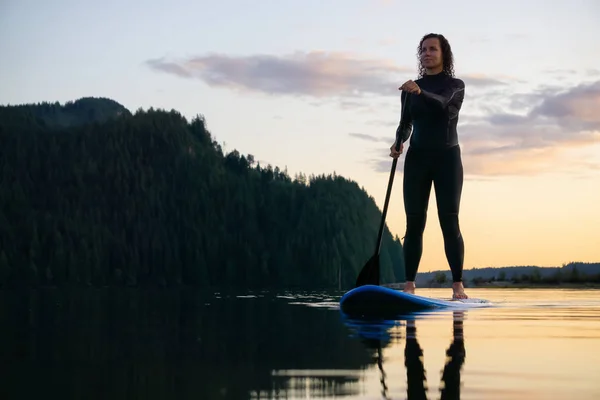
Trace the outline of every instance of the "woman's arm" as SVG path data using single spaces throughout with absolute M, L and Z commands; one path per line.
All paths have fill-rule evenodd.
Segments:
M 420 94 L 425 99 L 427 103 L 440 108 L 445 111 L 451 119 L 457 116 L 461 108 L 464 99 L 465 85 L 461 79 L 453 79 L 450 84 L 445 87 L 441 94 L 437 94 L 421 89 Z
M 401 96 L 401 105 L 402 109 L 401 116 L 396 132 L 396 143 L 400 144 L 406 142 L 409 138 L 411 134 L 412 130 L 412 118 L 410 112 L 410 94 L 404 92 Z

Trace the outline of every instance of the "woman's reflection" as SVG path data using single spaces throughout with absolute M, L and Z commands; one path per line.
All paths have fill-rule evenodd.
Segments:
M 449 347 L 446 352 L 447 357 L 445 366 L 442 374 L 441 399 L 460 399 L 460 371 L 464 362 L 466 353 L 464 345 L 463 328 L 464 312 L 453 312 L 453 339 Z M 417 340 L 417 332 L 415 320 L 407 320 L 406 331 L 405 360 L 405 364 L 407 371 L 407 395 L 409 400 L 427 399 L 426 392 L 427 392 L 426 375 L 423 363 L 423 352 Z

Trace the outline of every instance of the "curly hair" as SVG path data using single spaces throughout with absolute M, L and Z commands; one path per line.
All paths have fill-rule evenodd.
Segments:
M 447 39 L 441 34 L 430 33 L 423 36 L 419 43 L 417 50 L 417 53 L 419 76 L 422 77 L 425 75 L 425 69 L 422 65 L 420 61 L 420 57 L 422 50 L 422 45 L 425 40 L 431 38 L 437 38 L 440 43 L 442 54 L 443 68 L 443 72 L 452 77 L 454 77 L 454 59 L 451 47 Z

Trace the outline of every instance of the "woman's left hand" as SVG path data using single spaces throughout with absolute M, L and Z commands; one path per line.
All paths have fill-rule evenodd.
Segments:
M 418 95 L 422 92 L 421 91 L 420 87 L 413 81 L 412 80 L 408 80 L 398 89 L 409 93 L 413 93 Z

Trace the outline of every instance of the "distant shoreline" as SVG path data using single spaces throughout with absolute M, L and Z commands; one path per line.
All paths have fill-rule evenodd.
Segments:
M 465 282 L 465 289 L 477 289 L 481 288 L 490 289 L 571 289 L 569 288 L 578 289 L 600 289 L 600 283 L 594 282 L 568 283 L 558 283 L 554 284 L 546 283 L 535 284 L 527 283 L 509 283 L 511 282 L 501 283 L 479 284 L 476 285 Z M 417 288 L 427 289 L 428 288 L 434 288 L 451 289 L 451 285 L 447 284 L 417 284 Z M 399 283 L 382 284 L 382 286 L 398 289 L 403 288 L 404 282 Z
M 600 288 L 600 262 L 580 262 L 574 261 L 559 267 L 520 266 L 494 267 L 487 267 L 468 270 L 463 270 L 463 280 L 465 287 L 474 288 L 499 288 L 514 289 L 518 288 L 529 289 L 558 289 L 562 288 L 583 289 L 589 288 L 594 289 Z M 450 288 L 452 277 L 449 270 L 440 271 L 425 272 L 417 275 L 417 287 L 440 288 Z
M 584 282 L 580 283 L 559 283 L 555 284 L 543 283 L 538 284 L 524 283 L 489 284 L 469 285 L 468 288 L 487 288 L 510 289 L 515 288 L 538 289 L 544 289 L 567 288 L 600 288 L 600 283 L 592 282 Z

